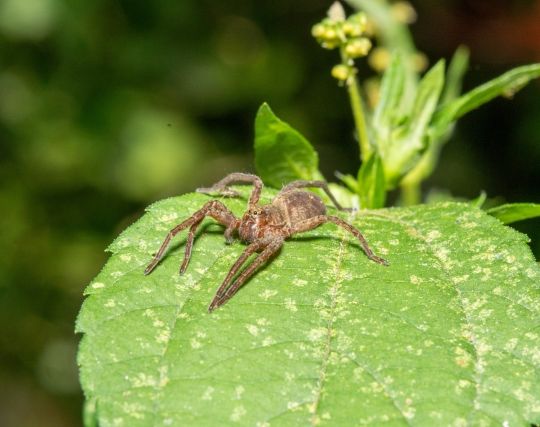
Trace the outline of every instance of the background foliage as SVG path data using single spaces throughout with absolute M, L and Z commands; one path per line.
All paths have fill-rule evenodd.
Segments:
M 253 117 L 262 100 L 266 100 L 282 118 L 306 135 L 321 155 L 320 168 L 328 178 L 336 171 L 355 174 L 359 163 L 346 96 L 328 74 L 335 57 L 320 50 L 308 32 L 329 6 L 327 1 L 225 2 L 108 1 L 80 2 L 5 0 L 0 5 L 0 243 L 0 325 L 0 425 L 78 426 L 81 400 L 74 357 L 77 341 L 71 326 L 81 301 L 82 287 L 98 272 L 106 257 L 102 249 L 154 199 L 178 194 L 212 182 L 233 170 L 253 170 Z M 464 197 L 476 197 L 482 189 L 507 201 L 539 202 L 540 174 L 540 100 L 538 83 L 534 83 L 511 102 L 499 99 L 463 119 L 426 189 L 441 188 Z M 535 1 L 424 0 L 415 2 L 420 18 L 412 28 L 417 46 L 431 57 L 449 56 L 461 42 L 472 47 L 472 66 L 465 79 L 465 90 L 520 64 L 540 60 L 540 40 L 537 30 L 540 8 Z M 540 251 L 537 221 L 516 225 L 531 236 L 537 256 Z M 28 401 L 33 402 L 33 412 L 26 411 Z

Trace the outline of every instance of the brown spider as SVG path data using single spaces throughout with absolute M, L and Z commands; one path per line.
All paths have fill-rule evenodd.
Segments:
M 361 246 L 368 258 L 382 265 L 388 265 L 387 261 L 375 255 L 369 247 L 363 235 L 354 227 L 336 216 L 326 215 L 326 207 L 321 199 L 312 193 L 299 190 L 299 188 L 316 187 L 323 189 L 338 210 L 344 210 L 333 196 L 325 182 L 321 181 L 294 181 L 285 186 L 269 204 L 260 206 L 258 204 L 263 184 L 259 176 L 243 173 L 231 173 L 211 187 L 196 189 L 197 192 L 208 194 L 215 193 L 230 197 L 236 197 L 240 194 L 228 186 L 235 184 L 252 184 L 254 188 L 250 196 L 247 210 L 241 219 L 236 218 L 232 212 L 222 203 L 216 200 L 209 201 L 191 216 L 169 232 L 155 256 L 144 272 L 145 275 L 150 274 L 162 258 L 172 238 L 182 230 L 189 227 L 189 232 L 186 243 L 185 254 L 180 270 L 180 274 L 184 273 L 189 263 L 196 230 L 206 216 L 210 216 L 226 227 L 224 234 L 228 244 L 233 241 L 233 233 L 236 231 L 242 241 L 249 243 L 246 249 L 234 264 L 225 278 L 208 308 L 210 312 L 227 302 L 254 273 L 257 269 L 277 253 L 287 238 L 295 234 L 311 230 L 326 222 L 333 222 L 353 234 L 359 241 Z M 233 278 L 250 256 L 256 252 L 261 252 L 239 275 L 233 283 Z

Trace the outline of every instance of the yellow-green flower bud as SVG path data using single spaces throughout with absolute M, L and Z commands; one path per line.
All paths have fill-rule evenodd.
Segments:
M 349 41 L 346 45 L 344 50 L 346 55 L 350 58 L 356 58 L 366 56 L 371 48 L 372 44 L 370 40 L 366 38 L 362 37 L 363 38 L 356 38 Z
M 345 35 L 349 37 L 357 37 L 362 35 L 362 28 L 359 26 L 349 22 L 345 22 L 342 27 L 342 29 Z
M 320 23 L 314 25 L 311 32 L 312 36 L 316 38 L 317 39 L 321 39 L 324 35 L 326 31 L 326 28 L 324 24 Z
M 332 76 L 338 80 L 343 82 L 347 80 L 353 75 L 354 75 L 354 68 L 348 66 L 343 64 L 338 64 L 333 67 L 331 71 Z
M 329 49 L 333 49 L 341 44 L 340 34 L 339 34 L 337 25 L 333 22 L 327 18 L 312 27 L 312 34 L 322 46 L 324 48 Z
M 327 41 L 333 41 L 337 39 L 338 39 L 338 35 L 335 29 L 333 28 L 326 28 L 322 37 L 322 40 Z
M 349 30 L 352 31 L 351 36 L 356 36 L 360 35 L 364 33 L 368 22 L 366 14 L 362 12 L 354 14 L 349 17 L 346 22 L 347 26 L 350 26 Z

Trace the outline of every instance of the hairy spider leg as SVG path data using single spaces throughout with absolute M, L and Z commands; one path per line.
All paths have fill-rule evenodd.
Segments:
M 196 231 L 198 227 L 204 218 L 203 216 L 199 221 L 195 223 L 190 227 L 185 247 L 185 253 L 184 258 L 182 264 L 180 268 L 180 274 L 183 274 L 186 270 L 190 260 Z M 238 228 L 239 224 L 237 221 L 228 225 L 224 233 L 227 245 L 233 243 L 233 235 L 234 231 Z
M 222 297 L 234 276 L 249 257 L 254 253 L 266 246 L 266 242 L 257 241 L 248 245 L 241 255 L 236 261 L 229 271 L 215 295 L 214 300 Z
M 229 209 L 219 201 L 213 200 L 206 203 L 202 208 L 197 211 L 190 217 L 169 231 L 161 246 L 151 262 L 145 269 L 144 274 L 147 275 L 152 272 L 163 256 L 172 238 L 177 234 L 184 229 L 201 223 L 205 216 L 210 216 L 223 225 L 227 226 L 226 234 L 227 236 L 227 231 L 238 226 L 239 221 Z M 195 234 L 196 227 L 193 231 Z
M 198 227 L 202 221 L 204 217 L 192 225 L 191 224 L 185 246 L 185 252 L 183 261 L 180 268 L 180 274 L 183 274 L 186 270 L 190 260 L 196 231 Z
M 279 194 L 296 189 L 313 187 L 322 189 L 328 196 L 337 209 L 341 211 L 352 211 L 352 208 L 345 208 L 341 206 L 329 189 L 328 185 L 325 181 L 315 180 L 298 180 L 290 183 L 283 187 Z
M 384 259 L 375 255 L 369 246 L 366 240 L 360 231 L 347 222 L 336 216 L 319 215 L 314 217 L 304 220 L 293 226 L 289 235 L 304 232 L 315 228 L 327 222 L 332 222 L 348 231 L 358 239 L 363 250 L 368 258 L 373 261 L 383 265 L 388 266 L 388 262 Z
M 248 207 L 251 208 L 257 205 L 263 186 L 262 180 L 258 176 L 251 174 L 236 172 L 238 173 L 231 173 L 210 187 L 198 188 L 196 191 L 200 193 L 209 194 L 216 193 L 230 197 L 236 197 L 240 195 L 238 192 L 229 188 L 230 185 L 237 184 L 252 184 L 254 188 L 250 196 Z
M 216 294 L 209 307 L 208 310 L 210 312 L 227 302 L 251 276 L 255 273 L 258 268 L 279 251 L 283 244 L 284 240 L 282 237 L 276 237 L 267 242 L 264 249 L 251 264 L 246 267 L 231 286 L 226 290 L 224 294 L 219 295 L 220 288 Z M 236 262 L 228 276 L 231 275 L 232 270 L 236 267 Z M 243 253 L 239 260 L 243 257 Z

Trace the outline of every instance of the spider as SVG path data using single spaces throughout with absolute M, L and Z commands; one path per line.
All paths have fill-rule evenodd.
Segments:
M 226 227 L 224 234 L 227 244 L 232 243 L 235 231 L 241 240 L 249 244 L 231 268 L 215 295 L 208 308 L 209 313 L 227 302 L 258 269 L 278 252 L 287 238 L 295 234 L 311 230 L 327 222 L 332 222 L 353 234 L 358 240 L 364 252 L 370 260 L 383 265 L 388 265 L 387 261 L 375 255 L 359 230 L 338 217 L 326 214 L 326 207 L 321 199 L 313 193 L 300 190 L 301 188 L 316 187 L 324 191 L 338 210 L 345 211 L 331 193 L 326 182 L 301 180 L 292 182 L 283 187 L 270 204 L 260 206 L 258 203 L 263 185 L 262 181 L 258 176 L 244 173 L 231 173 L 209 188 L 197 188 L 197 192 L 207 194 L 217 194 L 229 197 L 239 197 L 239 193 L 229 187 L 233 184 L 250 184 L 254 187 L 248 202 L 247 210 L 240 220 L 219 200 L 210 200 L 191 216 L 169 231 L 160 248 L 143 273 L 149 275 L 161 260 L 172 238 L 181 231 L 189 227 L 184 258 L 180 268 L 180 275 L 186 271 L 191 256 L 196 230 L 206 216 L 210 216 Z M 238 276 L 233 282 L 233 279 L 245 262 L 256 252 L 261 252 Z

